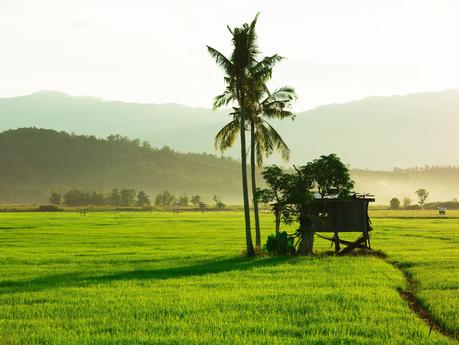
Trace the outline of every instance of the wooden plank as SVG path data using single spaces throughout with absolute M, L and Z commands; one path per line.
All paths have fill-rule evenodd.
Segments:
M 366 243 L 366 236 L 362 236 L 356 240 L 357 241 L 353 242 L 345 248 L 339 252 L 339 256 L 345 255 L 353 251 L 354 249 L 359 248 L 366 248 L 365 241 Z

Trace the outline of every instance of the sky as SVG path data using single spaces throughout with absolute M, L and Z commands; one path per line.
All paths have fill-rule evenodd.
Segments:
M 205 45 L 210 45 L 229 55 L 231 51 L 230 35 L 225 25 L 233 27 L 252 20 L 256 13 L 261 12 L 257 28 L 260 48 L 264 55 L 277 53 L 287 58 L 275 68 L 271 88 L 289 85 L 296 88 L 299 98 L 294 110 L 299 111 L 330 103 L 345 102 L 375 95 L 382 96 L 459 88 L 459 0 L 324 0 L 320 1 L 222 0 L 164 0 L 0 0 L 0 98 L 28 94 L 45 89 L 61 91 L 74 95 L 91 95 L 113 100 L 148 103 L 179 103 L 191 106 L 210 107 L 214 96 L 223 90 L 222 74 L 208 54 Z

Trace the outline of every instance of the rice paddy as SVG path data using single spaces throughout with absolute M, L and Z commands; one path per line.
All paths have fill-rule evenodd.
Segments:
M 372 247 L 385 251 L 387 258 L 353 256 L 345 257 L 323 256 L 311 258 L 267 257 L 248 259 L 240 256 L 244 247 L 243 220 L 240 212 L 188 212 L 177 214 L 162 212 L 88 213 L 85 217 L 73 212 L 58 213 L 0 213 L 0 344 L 456 344 L 459 332 L 459 218 L 391 218 L 395 215 L 387 213 L 373 219 Z M 429 326 L 414 313 L 400 296 L 399 291 L 406 289 L 406 276 L 413 280 L 416 297 L 431 313 L 435 321 L 452 336 L 447 338 L 434 330 L 429 336 Z M 263 239 L 273 231 L 272 215 L 262 214 Z M 316 243 L 319 251 L 330 246 L 319 238 Z

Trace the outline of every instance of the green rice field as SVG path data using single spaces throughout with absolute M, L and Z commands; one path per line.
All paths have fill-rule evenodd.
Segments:
M 82 216 L 75 212 L 45 213 L 0 213 L 0 344 L 294 344 L 459 344 L 459 215 L 452 213 L 444 218 L 422 212 L 406 215 L 392 211 L 373 211 L 372 247 L 386 252 L 386 259 L 371 256 L 263 257 L 249 260 L 240 255 L 244 247 L 243 218 L 241 212 L 187 212 L 176 214 L 165 212 L 110 212 L 92 213 Z M 438 326 L 450 335 L 445 337 L 435 329 L 429 334 L 429 325 L 412 311 L 399 292 L 406 289 L 406 277 L 414 282 L 413 291 L 419 303 L 429 311 Z M 273 231 L 272 215 L 262 214 L 263 239 Z M 330 248 L 326 241 L 318 239 L 315 244 L 319 252 Z M 349 234 L 349 240 L 359 234 Z

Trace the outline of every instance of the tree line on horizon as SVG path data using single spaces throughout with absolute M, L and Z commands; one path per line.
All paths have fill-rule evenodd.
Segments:
M 63 193 L 56 192 L 52 192 L 48 200 L 50 204 L 54 205 L 79 206 L 101 206 L 124 207 L 140 207 L 145 208 L 153 206 L 149 195 L 142 190 L 137 192 L 135 189 L 115 189 L 105 194 L 101 192 L 94 191 L 90 192 L 74 189 L 69 190 Z M 197 194 L 193 195 L 189 197 L 185 194 L 178 196 L 174 195 L 167 190 L 157 194 L 154 200 L 154 206 L 159 208 L 188 207 L 192 206 L 204 210 L 208 209 L 209 205 L 205 203 L 203 197 Z M 223 209 L 227 206 L 222 202 L 222 198 L 215 194 L 212 199 L 215 204 L 215 209 Z
M 436 202 L 432 202 L 428 203 L 426 202 L 429 196 L 429 192 L 423 188 L 421 188 L 415 191 L 418 199 L 417 204 L 413 204 L 413 201 L 408 197 L 403 198 L 402 203 L 397 197 L 391 198 L 389 205 L 389 209 L 394 210 L 401 210 L 399 209 L 407 210 L 411 210 L 436 209 L 440 208 L 455 209 L 459 209 L 459 202 L 457 197 L 450 201 Z

